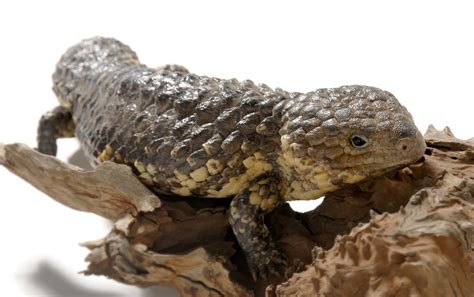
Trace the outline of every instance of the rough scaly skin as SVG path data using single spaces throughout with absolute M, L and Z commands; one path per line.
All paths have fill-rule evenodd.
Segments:
M 97 37 L 83 41 L 66 52 L 58 63 L 53 78 L 55 91 L 61 106 L 42 117 L 38 131 L 38 148 L 43 153 L 56 154 L 56 138 L 72 136 L 74 131 L 87 155 L 94 164 L 109 161 L 130 165 L 141 180 L 155 192 L 207 198 L 233 197 L 230 210 L 230 221 L 235 234 L 247 257 L 249 266 L 255 277 L 265 277 L 270 273 L 277 273 L 275 266 L 284 262 L 284 257 L 275 247 L 263 222 L 263 215 L 289 200 L 314 199 L 344 186 L 382 174 L 388 170 L 417 161 L 424 152 L 425 144 L 410 115 L 389 92 L 366 86 L 346 86 L 330 89 L 321 89 L 307 93 L 287 92 L 280 89 L 274 90 L 265 85 L 256 85 L 249 81 L 226 80 L 196 75 L 179 66 L 167 66 L 156 69 L 140 64 L 136 55 L 129 47 L 113 39 Z M 356 147 L 350 140 L 355 136 L 361 136 L 368 144 L 362 148 Z

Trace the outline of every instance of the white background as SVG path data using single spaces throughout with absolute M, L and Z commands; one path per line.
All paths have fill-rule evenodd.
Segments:
M 51 89 L 51 76 L 55 64 L 66 49 L 82 39 L 98 35 L 114 37 L 128 44 L 136 51 L 143 62 L 151 66 L 170 63 L 183 64 L 194 73 L 225 78 L 249 79 L 288 90 L 307 91 L 322 87 L 334 87 L 345 84 L 368 84 L 392 91 L 410 111 L 422 133 L 431 122 L 439 129 L 448 124 L 459 138 L 474 137 L 472 114 L 474 58 L 474 11 L 468 1 L 304 1 L 242 1 L 88 1 L 78 1 L 2 1 L 0 7 L 0 143 L 22 142 L 34 146 L 37 121 L 43 113 L 57 104 Z M 159 288 L 144 290 L 118 284 L 100 277 L 85 277 L 76 273 L 85 268 L 84 257 L 87 251 L 76 243 L 103 237 L 110 228 L 107 222 L 93 215 L 76 212 L 56 203 L 0 166 L 0 194 L 2 211 L 0 217 L 0 275 L 2 296 L 176 296 L 171 289 Z M 74 139 L 59 142 L 59 157 L 66 159 L 78 147 Z M 307 209 L 308 205 L 300 205 L 298 209 Z

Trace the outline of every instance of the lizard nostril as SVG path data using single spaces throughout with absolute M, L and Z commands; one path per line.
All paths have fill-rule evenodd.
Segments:
M 411 143 L 410 139 L 405 138 L 398 141 L 397 146 L 399 150 L 405 152 L 410 151 L 412 147 L 412 143 Z

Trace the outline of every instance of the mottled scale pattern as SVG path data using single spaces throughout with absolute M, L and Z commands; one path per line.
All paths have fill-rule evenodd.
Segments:
M 237 176 L 247 171 L 242 161 L 258 152 L 274 153 L 279 139 L 255 132 L 256 128 L 262 121 L 272 123 L 272 107 L 288 97 L 284 91 L 276 92 L 264 85 L 256 85 L 250 81 L 226 80 L 194 75 L 181 68 L 176 71 L 172 69 L 155 69 L 139 64 L 135 54 L 127 47 L 114 40 L 98 38 L 86 41 L 76 48 L 70 49 L 63 57 L 54 76 L 55 90 L 61 101 L 72 106 L 77 137 L 94 163 L 110 160 L 131 165 L 143 181 L 160 193 L 176 193 L 185 195 L 214 196 L 207 191 L 219 192 L 231 177 Z M 228 196 L 236 192 L 230 191 L 216 196 Z M 91 54 L 84 56 L 85 49 L 89 49 Z M 117 59 L 118 54 L 129 58 Z M 98 58 L 97 53 L 102 53 L 109 51 Z
M 210 198 L 233 197 L 229 211 L 229 220 L 235 235 L 244 252 L 254 278 L 267 277 L 269 273 L 277 273 L 277 266 L 285 263 L 285 257 L 272 241 L 263 216 L 288 200 L 315 199 L 342 187 L 374 177 L 416 161 L 422 156 L 426 146 L 409 113 L 391 93 L 372 87 L 356 85 L 322 89 L 306 93 L 288 92 L 263 85 L 255 85 L 251 80 L 220 79 L 192 74 L 182 66 L 170 65 L 159 68 L 150 68 L 140 63 L 136 55 L 129 47 L 114 39 L 97 37 L 83 41 L 68 50 L 58 63 L 53 78 L 53 88 L 61 104 L 42 117 L 38 131 L 38 151 L 49 154 L 56 154 L 56 138 L 76 135 L 93 164 L 109 161 L 130 165 L 143 183 L 157 193 Z
M 226 197 L 236 194 L 258 176 L 269 173 L 280 175 L 291 193 L 295 181 L 312 194 L 330 190 L 344 183 L 351 183 L 351 179 L 340 175 L 344 168 L 362 168 L 361 172 L 349 174 L 367 177 L 388 167 L 406 163 L 414 157 L 391 152 L 399 138 L 416 134 L 417 130 L 409 114 L 390 93 L 376 88 L 363 86 L 348 86 L 305 93 L 288 92 L 263 85 L 256 85 L 250 80 L 221 79 L 191 74 L 183 67 L 171 65 L 160 68 L 151 68 L 141 64 L 136 55 L 129 47 L 113 39 L 92 37 L 69 49 L 59 62 L 54 77 L 54 89 L 62 105 L 71 108 L 78 138 L 92 161 L 96 163 L 109 160 L 130 165 L 143 182 L 159 193 L 173 193 L 185 196 Z M 364 150 L 353 149 L 348 138 L 357 133 L 368 135 L 375 144 Z M 311 180 L 315 168 L 326 172 L 325 181 Z M 308 199 L 295 196 L 290 199 Z
M 280 135 L 287 135 L 288 144 L 299 144 L 295 152 L 298 156 L 311 155 L 322 162 L 329 162 L 328 167 L 356 167 L 365 162 L 366 164 L 377 163 L 374 155 L 382 155 L 384 165 L 397 162 L 401 154 L 389 155 L 377 146 L 364 150 L 354 150 L 348 140 L 353 134 L 363 134 L 380 142 L 384 141 L 380 135 L 385 135 L 387 148 L 390 148 L 390 140 L 394 146 L 397 140 L 405 137 L 409 137 L 417 133 L 416 126 L 407 124 L 413 121 L 411 117 L 404 107 L 400 105 L 394 96 L 389 92 L 374 88 L 357 86 L 346 86 L 335 89 L 322 89 L 304 94 L 294 94 L 294 99 L 282 103 L 282 120 L 285 124 L 280 131 Z M 364 161 L 354 156 L 357 155 L 364 155 Z M 369 152 L 373 154 L 371 159 L 366 157 Z

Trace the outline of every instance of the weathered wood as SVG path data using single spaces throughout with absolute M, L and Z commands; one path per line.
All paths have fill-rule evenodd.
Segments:
M 441 132 L 431 128 L 425 136 L 430 147 L 423 165 L 412 169 L 412 182 L 406 181 L 404 186 L 418 183 L 423 186 L 409 199 L 409 203 L 393 214 L 385 213 L 376 216 L 368 223 L 354 228 L 349 234 L 337 238 L 333 247 L 327 251 L 317 247 L 313 250 L 314 259 L 304 272 L 298 273 L 286 282 L 270 289 L 267 296 L 408 296 L 474 296 L 474 204 L 474 146 L 472 141 L 463 141 L 455 138 L 448 128 Z M 391 195 L 388 191 L 385 200 L 391 200 Z
M 0 164 L 61 203 L 78 210 L 92 212 L 115 221 L 114 229 L 104 239 L 84 244 L 91 252 L 87 259 L 89 266 L 85 273 L 105 275 L 118 281 L 142 287 L 160 284 L 175 287 L 184 296 L 264 296 L 324 296 L 474 296 L 474 263 L 473 259 L 474 219 L 474 141 L 461 141 L 454 137 L 448 127 L 440 132 L 431 127 L 425 136 L 429 147 L 423 161 L 382 177 L 327 195 L 322 204 L 314 210 L 303 214 L 295 213 L 286 205 L 268 216 L 267 223 L 280 248 L 287 254 L 289 262 L 309 264 L 303 271 L 295 274 L 289 279 L 275 278 L 267 282 L 253 282 L 241 251 L 232 234 L 227 221 L 228 200 L 182 198 L 165 196 L 158 198 L 139 182 L 127 166 L 109 163 L 105 163 L 92 171 L 86 171 L 41 154 L 23 145 L 0 145 Z
M 127 238 L 121 234 L 119 229 L 124 228 L 133 222 L 133 218 L 129 215 L 116 222 L 120 225 L 124 225 L 110 234 L 103 240 L 83 244 L 92 251 L 86 260 L 91 263 L 86 274 L 93 274 L 106 275 L 122 282 L 143 287 L 161 284 L 174 287 L 184 296 L 252 296 L 252 292 L 237 283 L 232 282 L 229 277 L 229 271 L 225 266 L 226 261 L 210 255 L 204 248 L 200 247 L 181 255 L 160 254 L 150 250 L 143 244 L 131 244 Z
M 75 166 L 62 162 L 55 157 L 44 155 L 21 144 L 0 145 L 0 164 L 4 166 L 10 171 L 28 182 L 57 201 L 76 210 L 91 212 L 112 220 L 116 220 L 126 213 L 136 214 L 140 211 L 151 211 L 160 206 L 160 200 L 133 176 L 131 169 L 127 166 L 107 162 L 100 165 L 93 171 L 85 171 Z

